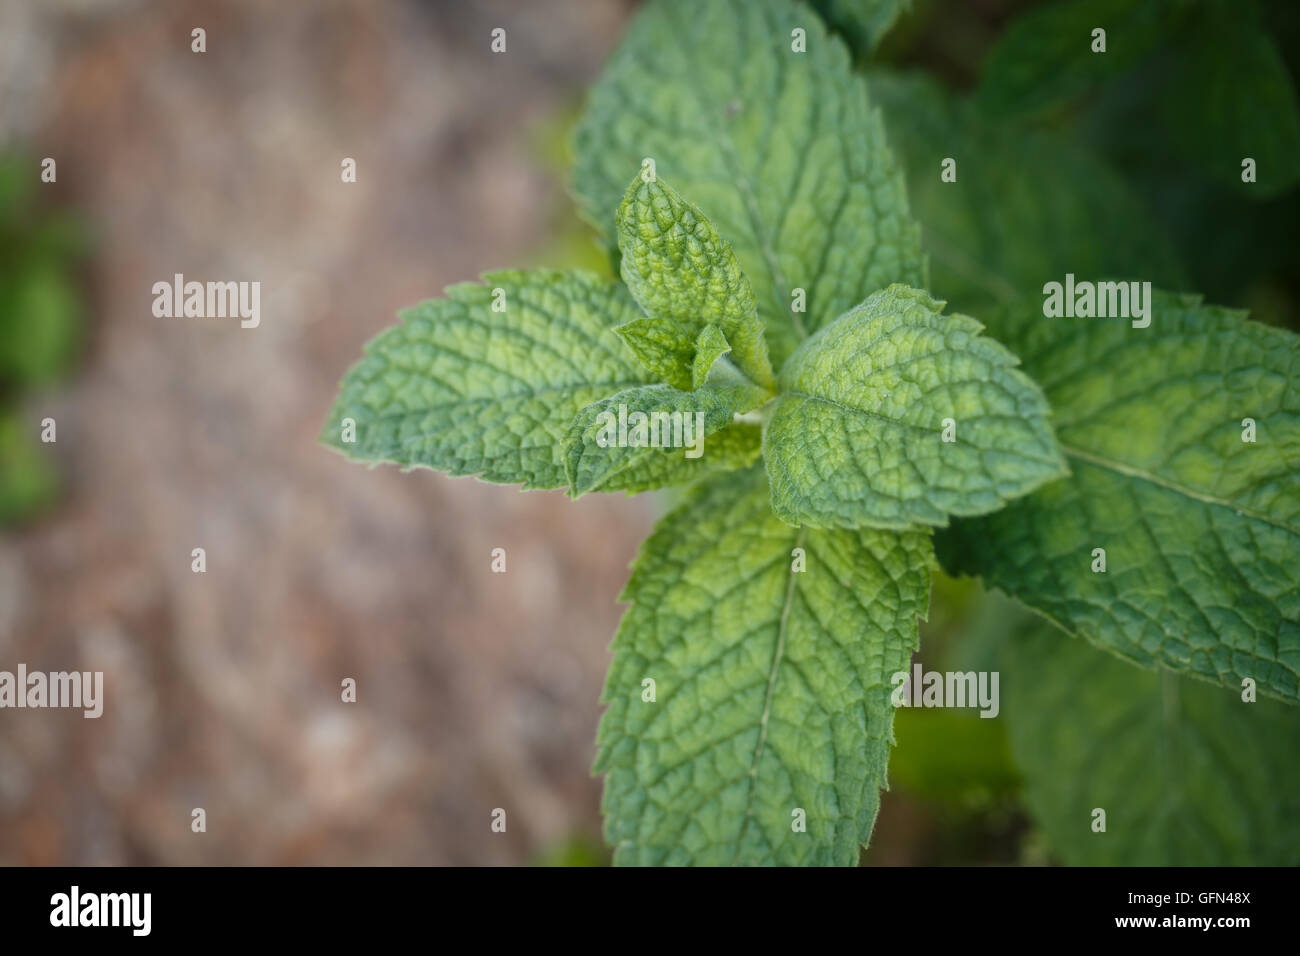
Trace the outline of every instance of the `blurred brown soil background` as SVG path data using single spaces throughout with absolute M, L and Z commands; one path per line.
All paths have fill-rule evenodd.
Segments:
M 64 499 L 51 515 L 0 540 L 0 668 L 104 670 L 106 707 L 98 721 L 71 710 L 0 713 L 0 864 L 504 864 L 525 862 L 576 836 L 599 837 L 599 781 L 590 777 L 600 693 L 628 564 L 653 517 L 654 502 L 613 496 L 582 499 L 347 463 L 315 441 L 344 370 L 396 311 L 491 268 L 546 260 L 545 241 L 563 190 L 529 153 L 529 127 L 576 102 L 617 40 L 631 7 L 620 0 L 441 3 L 388 0 L 137 2 L 130 0 L 0 0 L 0 134 L 58 162 L 58 184 L 41 187 L 91 225 L 95 248 L 85 274 L 89 339 L 72 381 L 25 404 L 30 421 L 56 417 Z M 178 272 L 193 280 L 261 281 L 261 327 L 242 330 L 234 319 L 155 319 L 150 286 Z M 340 183 L 341 158 L 357 159 L 358 183 Z M 490 31 L 507 28 L 507 54 L 489 52 Z M 492 548 L 507 549 L 508 573 L 490 573 Z M 190 52 L 190 30 L 207 29 L 207 53 Z M 344 677 L 357 679 L 358 703 L 339 701 Z M 490 832 L 495 807 L 507 809 L 508 832 Z M 207 573 L 190 571 L 194 547 L 206 548 Z M 194 807 L 207 811 L 207 833 L 190 832 Z

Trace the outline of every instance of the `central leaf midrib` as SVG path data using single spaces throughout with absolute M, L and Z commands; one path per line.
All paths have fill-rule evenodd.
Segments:
M 556 393 L 564 393 L 588 389 L 610 389 L 623 390 L 653 384 L 643 379 L 617 382 L 582 382 L 535 388 L 496 395 L 470 396 L 455 396 L 449 400 L 391 412 L 385 412 L 372 417 L 370 421 L 388 421 L 441 411 L 447 409 L 517 400 L 538 398 Z
M 733 863 L 738 860 L 744 844 L 743 839 L 752 816 L 757 787 L 758 766 L 764 749 L 777 675 L 783 658 L 789 616 L 793 601 L 796 579 L 795 573 L 790 571 L 778 629 L 777 640 L 773 655 L 763 709 L 760 719 L 760 732 L 748 776 L 750 780 L 748 798 L 745 812 L 737 838 L 735 857 Z M 795 542 L 795 549 L 802 548 L 807 529 L 801 528 Z
M 927 435 L 939 434 L 940 430 L 906 421 L 900 418 L 894 418 L 879 412 L 846 405 L 829 398 L 792 389 L 778 397 L 797 397 L 826 404 L 849 413 L 866 416 Z M 1058 462 L 1022 453 L 1016 453 L 1024 460 L 1060 466 Z
M 1232 510 L 1236 514 L 1254 519 L 1294 535 L 1300 535 L 1300 529 L 1293 528 L 1267 515 L 1216 496 L 1200 492 L 1145 470 L 1128 465 L 1103 456 L 1094 454 L 1061 442 L 1060 447 L 1067 456 L 1126 477 L 1139 479 L 1194 500 Z
M 727 128 L 719 121 L 716 126 L 707 122 L 709 118 L 725 120 L 725 116 L 718 119 L 706 106 L 696 87 L 688 82 L 687 87 L 699 113 L 706 121 L 700 128 L 706 137 L 716 142 L 730 178 L 742 195 L 744 208 L 756 242 L 772 280 L 771 291 L 775 301 L 776 314 L 781 314 L 783 304 L 780 298 L 780 288 L 786 288 L 787 284 L 757 207 L 756 191 L 747 173 L 741 169 L 734 143 Z M 802 341 L 808 334 L 797 314 L 791 313 L 793 329 Z M 692 25 L 678 23 L 684 35 L 690 35 Z

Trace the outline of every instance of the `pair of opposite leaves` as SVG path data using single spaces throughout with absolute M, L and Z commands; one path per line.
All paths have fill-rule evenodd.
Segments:
M 484 275 L 485 285 L 466 283 L 401 314 L 402 322 L 373 340 L 344 381 L 334 418 L 349 414 L 364 424 L 347 453 L 363 460 L 432 468 L 535 488 L 569 487 L 575 496 L 592 491 L 640 492 L 746 466 L 764 454 L 776 516 L 795 526 L 892 528 L 946 524 L 948 515 L 984 514 L 1066 471 L 1047 422 L 1047 401 L 1006 349 L 979 334 L 981 326 L 968 317 L 940 315 L 941 304 L 922 292 L 897 285 L 881 290 L 801 342 L 774 375 L 753 292 L 730 247 L 703 214 L 662 182 L 635 179 L 616 215 L 624 286 L 581 273 L 502 271 Z M 688 460 L 680 449 L 600 447 L 596 441 L 599 414 L 623 404 L 630 411 L 704 413 L 704 456 Z M 772 400 L 765 430 L 736 417 Z M 941 441 L 944 418 L 954 421 L 956 442 Z M 505 313 L 494 310 L 494 288 L 503 292 Z

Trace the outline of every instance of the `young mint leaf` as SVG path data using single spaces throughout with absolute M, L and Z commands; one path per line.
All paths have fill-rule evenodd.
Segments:
M 1300 691 L 1300 336 L 1244 320 L 1244 313 L 1199 304 L 1199 298 L 1155 293 L 1147 328 L 1133 328 L 1129 319 L 1047 319 L 1035 305 L 988 315 L 989 329 L 1018 353 L 1049 399 L 1072 475 L 986 518 L 958 522 L 941 540 L 940 555 L 948 569 L 979 575 L 1072 632 L 1143 667 L 1161 666 L 1239 689 L 1244 678 L 1254 679 L 1261 691 L 1297 701 Z
M 706 384 L 696 391 L 682 391 L 658 383 L 624 390 L 586 406 L 576 416 L 567 435 L 565 465 L 571 495 L 575 498 L 592 491 L 643 490 L 648 474 L 668 479 L 669 484 L 697 478 L 705 469 L 688 467 L 690 460 L 710 457 L 714 449 L 708 437 L 734 422 L 735 415 L 755 408 L 769 396 L 766 391 L 751 385 L 715 386 Z M 645 468 L 647 459 L 680 459 L 684 464 L 677 469 Z M 734 457 L 717 462 L 720 467 L 735 466 Z M 624 479 L 630 469 L 634 480 L 630 486 Z M 734 451 L 730 443 L 721 450 Z
M 670 319 L 640 316 L 613 329 L 651 377 L 688 390 L 694 386 L 693 368 L 697 355 L 697 343 L 687 338 L 679 324 Z
M 611 211 L 622 201 L 629 171 L 651 157 L 658 171 L 701 208 L 729 242 L 754 292 L 773 361 L 779 366 L 803 337 L 891 282 L 925 285 L 918 228 L 909 216 L 903 183 L 886 143 L 879 115 L 869 107 L 863 82 L 853 74 L 843 42 L 829 34 L 809 7 L 786 0 L 661 0 L 643 8 L 591 96 L 576 135 L 574 188 L 595 226 L 609 236 Z M 804 30 L 804 52 L 795 52 L 794 29 Z M 806 313 L 791 310 L 802 302 Z
M 1272 701 L 1243 702 L 1241 693 L 1174 676 L 1171 672 L 1138 670 L 1081 642 L 1041 626 L 1006 643 L 1001 687 L 1012 752 L 1025 777 L 1025 799 L 1054 853 L 1066 864 L 1092 866 L 1292 866 L 1300 864 L 1300 777 L 1295 758 L 1300 751 L 1300 711 Z M 1105 833 L 1092 830 L 1097 808 L 1105 811 Z
M 761 467 L 706 479 L 661 522 L 641 550 L 622 600 L 630 602 L 613 645 L 615 655 L 602 700 L 610 705 L 599 726 L 597 770 L 605 772 L 605 832 L 619 864 L 855 864 L 873 826 L 892 741 L 891 676 L 906 669 L 917 642 L 917 620 L 928 612 L 930 541 L 926 533 L 794 529 L 773 518 Z
M 611 329 L 641 313 L 624 286 L 585 272 L 501 271 L 483 275 L 484 284 L 467 283 L 448 287 L 446 296 L 401 312 L 402 322 L 367 343 L 364 357 L 347 374 L 321 440 L 355 460 L 434 468 L 455 475 L 478 475 L 491 482 L 522 482 L 525 488 L 553 488 L 565 485 L 564 440 L 574 415 L 597 398 L 650 380 Z M 355 442 L 347 441 L 346 419 L 355 422 Z
M 756 384 L 770 389 L 774 383 L 761 321 L 756 314 L 754 294 L 730 247 L 699 209 L 688 203 L 662 180 L 637 177 L 628 189 L 616 216 L 622 278 L 655 325 L 654 347 L 643 352 L 639 344 L 652 337 L 644 333 L 624 337 L 646 366 L 676 388 L 692 388 L 696 341 L 706 325 L 716 325 L 730 345 L 736 366 Z M 664 361 L 665 353 L 676 360 L 671 366 Z
M 641 456 L 616 473 L 616 479 L 589 490 L 604 492 L 621 491 L 627 495 L 694 483 L 709 475 L 745 468 L 755 463 L 761 454 L 761 428 L 757 425 L 737 421 L 708 436 L 705 454 L 698 458 L 686 458 L 679 449 L 672 453 Z
M 970 515 L 996 510 L 1007 501 L 1067 472 L 1048 423 L 1048 407 L 1039 388 L 1016 367 L 1018 359 L 996 342 L 979 334 L 983 326 L 967 316 L 941 314 L 942 304 L 920 291 L 896 285 L 877 293 L 806 341 L 782 369 L 781 390 L 765 429 L 764 454 L 772 487 L 772 508 L 785 522 L 815 526 L 904 528 L 912 524 L 945 525 L 949 514 Z
M 691 376 L 691 388 L 698 389 L 706 382 L 717 360 L 732 350 L 722 330 L 714 324 L 708 324 L 700 332 L 696 340 Z

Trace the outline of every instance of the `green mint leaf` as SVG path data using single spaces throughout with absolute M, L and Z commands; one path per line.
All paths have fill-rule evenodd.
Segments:
M 764 451 L 776 515 L 789 523 L 825 527 L 902 528 L 912 524 L 945 525 L 949 516 L 987 513 L 1067 472 L 1048 423 L 1048 407 L 1039 388 L 1016 367 L 1018 359 L 996 342 L 979 334 L 983 326 L 967 316 L 941 314 L 942 305 L 923 292 L 896 285 L 877 293 L 806 341 L 781 370 L 782 395 L 777 399 L 765 430 Z
M 734 422 L 735 416 L 755 408 L 768 397 L 768 392 L 751 385 L 718 386 L 706 385 L 692 392 L 655 384 L 624 390 L 586 406 L 576 416 L 567 435 L 565 465 L 571 495 L 575 498 L 592 491 L 643 490 L 650 476 L 669 479 L 671 483 L 691 480 L 714 465 L 690 468 L 691 460 L 709 457 L 714 450 L 708 437 Z M 681 460 L 680 468 L 649 467 L 646 461 L 660 459 Z M 734 467 L 734 456 L 720 460 L 717 467 Z M 730 456 L 735 446 L 729 443 L 721 448 Z M 631 484 L 624 483 L 624 474 L 632 469 Z
M 605 830 L 618 864 L 855 864 L 874 823 L 892 741 L 891 676 L 906 669 L 917 642 L 917 619 L 928 612 L 930 545 L 927 533 L 794 529 L 773 518 L 761 467 L 708 479 L 695 487 L 644 544 L 622 599 L 630 602 L 613 645 L 615 655 L 602 700 L 609 705 L 599 728 L 597 770 L 605 772 Z M 801 810 L 807 832 L 797 831 Z
M 676 388 L 693 388 L 693 369 L 697 339 L 707 325 L 716 325 L 731 346 L 735 365 L 756 384 L 771 389 L 773 374 L 752 290 L 730 247 L 699 209 L 687 202 L 661 179 L 647 180 L 639 175 L 628 189 L 616 219 L 621 256 L 620 271 L 630 291 L 651 319 L 658 320 L 655 349 L 643 355 L 637 345 L 648 337 L 630 336 L 624 338 L 647 366 Z M 673 367 L 664 367 L 664 349 L 678 360 Z
M 628 495 L 670 487 L 687 485 L 713 474 L 738 470 L 754 464 L 761 454 L 761 428 L 756 425 L 738 421 L 708 435 L 705 445 L 705 454 L 697 458 L 687 458 L 681 451 L 641 456 L 620 469 L 612 479 L 589 491 L 611 492 L 620 491 Z
M 355 460 L 434 468 L 455 475 L 475 475 L 492 482 L 521 482 L 527 488 L 553 488 L 565 485 L 564 440 L 573 417 L 591 402 L 618 390 L 647 382 L 650 377 L 627 352 L 611 328 L 641 313 L 625 287 L 587 273 L 546 271 L 501 271 L 483 275 L 484 284 L 466 283 L 447 288 L 446 296 L 401 312 L 402 323 L 388 329 L 366 344 L 364 358 L 347 373 L 321 440 Z M 355 422 L 355 442 L 345 440 L 345 418 Z
M 731 351 L 731 347 L 721 329 L 713 324 L 708 324 L 700 332 L 696 340 L 691 375 L 691 388 L 698 389 L 707 381 L 710 373 L 718 359 Z
M 1025 777 L 1024 797 L 1054 853 L 1066 864 L 1093 866 L 1292 866 L 1300 864 L 1300 778 L 1294 758 L 1300 751 L 1300 712 L 1275 701 L 1244 702 L 1240 690 L 1217 688 L 1163 671 L 1143 671 L 1077 641 L 1041 628 L 1007 643 L 1001 687 L 1012 752 Z M 1105 810 L 1105 832 L 1093 831 L 1096 809 Z
M 697 355 L 697 343 L 684 335 L 681 325 L 670 319 L 641 316 L 613 329 L 648 373 L 653 377 L 685 391 L 695 387 L 694 366 Z
M 991 116 L 1037 113 L 1059 107 L 1104 82 L 1120 78 L 1163 41 L 1164 4 L 1149 0 L 1067 0 L 1035 8 L 1015 20 L 986 58 L 977 95 L 984 110 Z M 1105 30 L 1105 51 L 1093 51 L 1102 39 L 1093 35 L 1096 29 Z
M 918 226 L 910 219 L 901 175 L 886 144 L 878 112 L 869 108 L 864 83 L 852 73 L 847 51 L 807 7 L 785 0 L 660 0 L 643 8 L 592 94 L 575 138 L 574 188 L 594 225 L 608 236 L 626 188 L 628 171 L 653 158 L 658 173 L 699 206 L 730 244 L 753 289 L 774 363 L 780 365 L 803 337 L 891 282 L 925 285 Z M 805 30 L 805 52 L 794 52 L 794 29 Z
M 732 350 L 721 329 L 711 323 L 702 328 L 693 342 L 684 334 L 680 324 L 672 320 L 643 317 L 613 328 L 648 372 L 671 385 L 687 390 L 698 388 L 707 381 L 721 358 Z M 726 379 L 735 383 L 749 381 L 732 365 Z M 689 369 L 688 373 L 683 372 L 684 367 Z
M 1160 666 L 1234 687 L 1251 677 L 1262 691 L 1294 701 L 1300 696 L 1300 469 L 1300 337 L 1244 320 L 1244 313 L 1199 304 L 1198 297 L 1154 294 L 1147 328 L 1133 328 L 1130 319 L 1045 318 L 1040 307 L 1029 306 L 988 316 L 990 330 L 1022 356 L 1026 370 L 1041 384 L 1054 410 L 1057 434 L 1073 474 L 986 518 L 958 522 L 940 541 L 940 553 L 948 569 L 979 575 L 1075 634 L 1144 667 Z
M 844 37 L 851 49 L 863 57 L 869 55 L 877 46 L 899 17 L 910 9 L 912 0 L 808 0 L 829 26 Z

